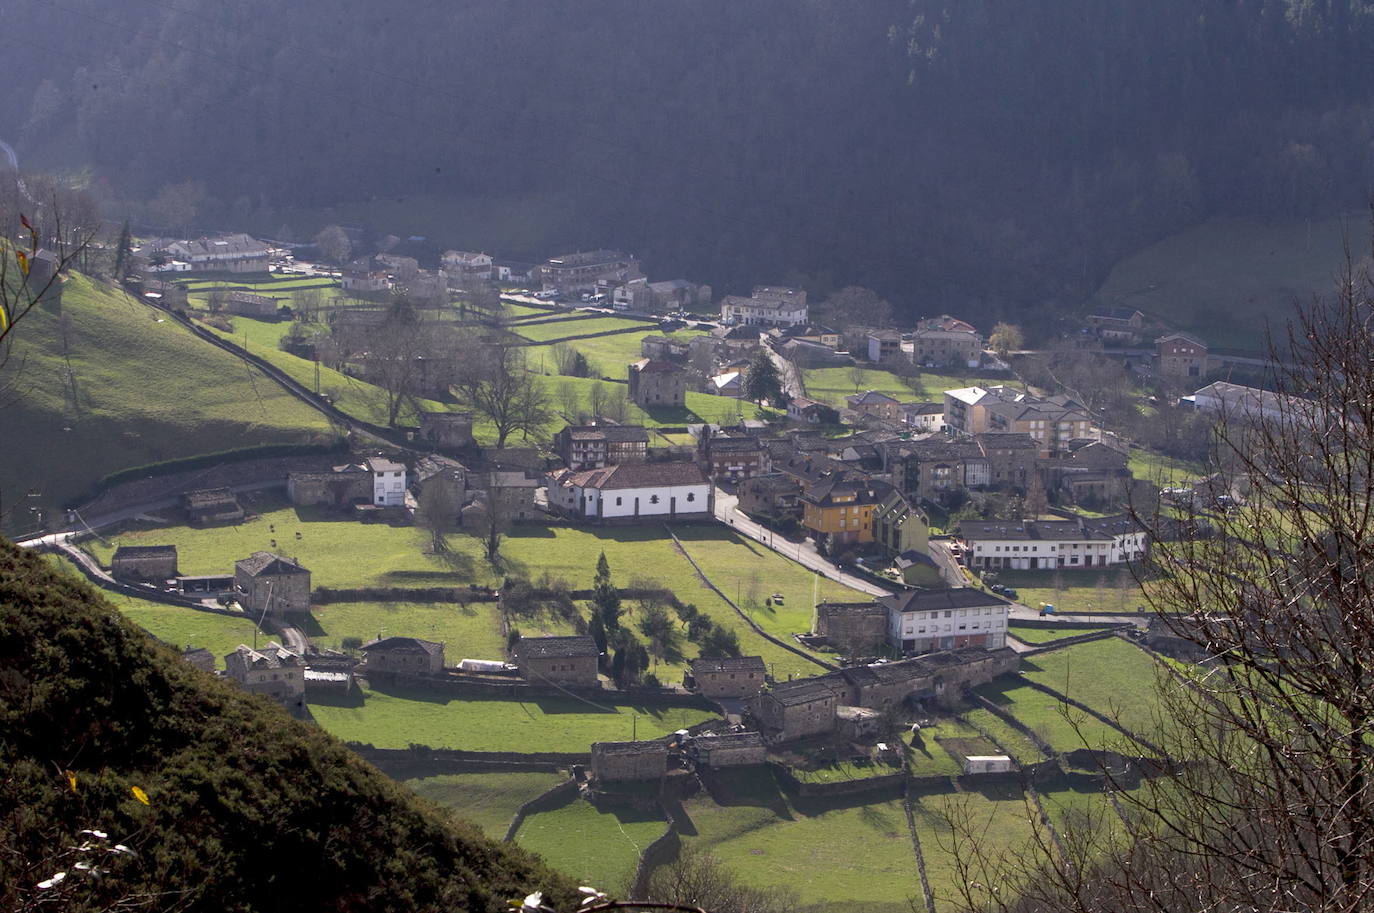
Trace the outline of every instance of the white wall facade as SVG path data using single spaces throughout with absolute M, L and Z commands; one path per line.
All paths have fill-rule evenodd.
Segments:
M 1024 570 L 1055 569 L 1076 569 L 1113 566 L 1144 558 L 1147 547 L 1147 537 L 1143 531 L 1113 536 L 1111 540 L 1103 539 L 1068 541 L 1002 540 L 988 539 L 969 542 L 972 558 L 971 567 L 978 568 Z
M 888 636 L 891 643 L 899 648 L 906 646 L 908 652 L 923 652 L 977 645 L 990 649 L 1005 647 L 1010 605 L 906 612 L 888 611 Z M 974 638 L 980 638 L 979 643 L 970 642 Z
M 637 488 L 616 488 L 603 491 L 595 488 L 571 486 L 570 506 L 575 513 L 585 517 L 610 519 L 706 513 L 710 510 L 710 483 L 656 486 Z

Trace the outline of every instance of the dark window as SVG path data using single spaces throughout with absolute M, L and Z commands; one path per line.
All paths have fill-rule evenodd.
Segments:
M 650 495 L 649 502 L 652 504 L 658 504 L 660 499 L 658 495 Z
M 695 496 L 694 492 L 689 492 L 686 496 L 686 501 L 690 502 L 694 501 Z

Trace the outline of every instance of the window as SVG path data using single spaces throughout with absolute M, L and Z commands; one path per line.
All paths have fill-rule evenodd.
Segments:
M 952 617 L 952 610 L 945 610 L 944 615 L 945 618 L 949 618 Z
M 617 506 L 621 506 L 622 504 L 622 498 L 623 497 L 617 496 L 615 500 L 616 507 Z
M 695 499 L 695 492 L 688 492 L 685 499 L 689 502 L 693 502 Z
M 658 494 L 650 495 L 649 502 L 652 504 L 658 504 L 660 500 Z

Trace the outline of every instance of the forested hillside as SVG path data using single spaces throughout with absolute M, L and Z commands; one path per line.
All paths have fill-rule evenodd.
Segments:
M 85 584 L 0 539 L 0 847 L 0 908 L 8 910 L 81 910 L 144 909 L 198 911 L 498 911 L 538 887 L 567 904 L 571 886 L 522 851 L 488 841 L 475 827 L 454 821 L 399 787 L 315 727 L 292 721 L 278 708 L 194 669 L 134 627 Z M 133 852 L 109 852 L 118 843 Z
M 436 243 L 490 248 L 529 257 L 568 247 L 622 245 L 641 255 L 654 275 L 687 274 L 731 291 L 753 281 L 804 281 L 816 292 L 855 281 L 877 288 L 907 310 L 957 309 L 978 316 L 1074 303 L 1089 295 L 1118 257 L 1207 215 L 1295 218 L 1348 208 L 1374 183 L 1373 5 L 1363 0 L 1024 0 L 807 0 L 791 3 L 487 0 L 369 4 L 117 0 L 15 0 L 6 10 L 8 91 L 0 99 L 0 122 L 30 167 L 90 165 L 117 197 L 146 202 L 145 221 L 168 228 L 229 225 L 309 237 L 329 215 L 385 219 L 384 230 L 431 233 Z

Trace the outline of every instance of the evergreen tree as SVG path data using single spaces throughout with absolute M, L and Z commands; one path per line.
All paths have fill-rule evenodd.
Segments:
M 744 384 L 744 398 L 756 402 L 768 402 L 778 406 L 785 402 L 781 379 L 776 366 L 767 352 L 761 348 L 753 357 L 748 368 Z
M 122 281 L 126 276 L 132 250 L 132 243 L 129 222 L 125 220 L 122 227 L 116 250 L 113 272 L 115 281 Z

